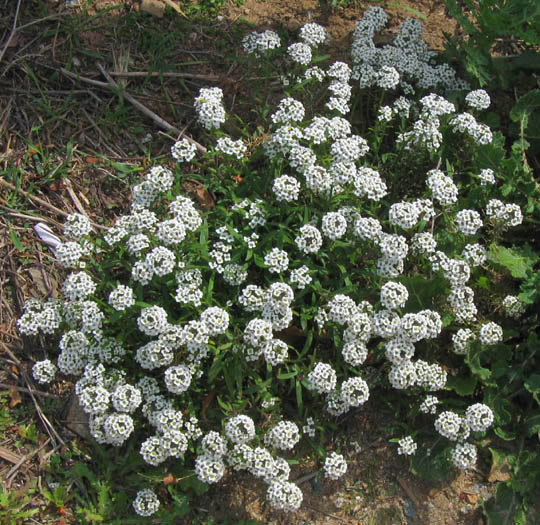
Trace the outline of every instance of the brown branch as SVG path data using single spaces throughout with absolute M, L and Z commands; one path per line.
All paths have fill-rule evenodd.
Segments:
M 216 75 L 207 75 L 191 73 L 165 72 L 162 73 L 158 72 L 134 71 L 128 72 L 116 71 L 112 71 L 108 73 L 114 77 L 158 77 L 183 78 L 191 78 L 201 80 L 216 81 L 216 82 L 220 80 L 220 77 Z
M 60 215 L 66 217 L 71 214 L 62 210 L 42 199 L 38 197 L 32 195 L 25 191 L 2 179 L 0 179 L 0 185 L 5 187 L 22 195 L 31 201 L 32 201 L 51 210 Z M 92 226 L 101 229 L 108 229 L 107 227 L 91 222 Z
M 0 52 L 0 62 L 1 62 L 5 53 L 17 31 L 17 24 L 18 18 L 21 2 L 21 0 L 18 0 L 15 11 L 14 19 L 11 32 L 4 46 Z
M 37 394 L 38 396 L 47 397 L 57 398 L 60 396 L 46 392 L 36 390 L 32 390 L 28 388 L 20 387 L 6 383 L 0 382 L 0 388 L 13 389 L 17 390 L 17 391 L 30 394 L 31 393 Z
M 45 442 L 41 444 L 38 448 L 22 457 L 20 459 L 9 471 L 6 476 L 7 483 L 6 487 L 9 489 L 13 480 L 13 478 L 22 465 L 29 460 L 34 456 L 48 444 L 49 444 L 52 438 L 48 438 Z
M 207 149 L 189 136 L 183 134 L 181 130 L 166 121 L 141 103 L 126 91 L 121 89 L 120 87 L 111 76 L 103 67 L 99 62 L 97 66 L 100 71 L 109 83 L 109 87 L 121 92 L 126 99 L 140 111 L 152 119 L 161 127 L 168 131 L 172 131 L 176 133 L 180 136 L 182 135 L 190 142 L 196 146 L 199 151 L 203 153 L 207 152 Z

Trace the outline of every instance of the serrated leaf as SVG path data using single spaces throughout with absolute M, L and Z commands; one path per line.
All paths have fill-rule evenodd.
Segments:
M 513 277 L 524 279 L 529 271 L 531 271 L 535 263 L 538 258 L 534 252 L 527 246 L 519 249 L 515 248 L 508 248 L 493 243 L 490 245 L 488 253 L 488 259 L 508 269 Z
M 510 117 L 514 122 L 518 122 L 523 119 L 527 119 L 530 114 L 538 108 L 540 108 L 540 90 L 536 89 L 529 92 L 520 98 L 514 106 L 510 112 Z

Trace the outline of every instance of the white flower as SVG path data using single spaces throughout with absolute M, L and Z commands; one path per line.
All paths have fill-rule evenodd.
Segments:
M 406 436 L 398 441 L 399 446 L 398 449 L 398 454 L 400 455 L 404 454 L 405 455 L 413 455 L 417 448 L 417 445 L 412 438 L 412 436 Z
M 159 500 L 156 494 L 150 489 L 145 489 L 138 491 L 135 499 L 133 502 L 133 507 L 136 513 L 140 516 L 146 517 L 150 516 L 158 511 L 160 504 Z
M 325 462 L 323 467 L 324 475 L 329 478 L 333 480 L 337 480 L 345 474 L 347 470 L 347 464 L 343 456 L 335 452 L 331 452 L 325 459 Z

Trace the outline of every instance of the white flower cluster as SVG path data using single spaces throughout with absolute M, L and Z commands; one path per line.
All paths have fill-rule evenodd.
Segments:
M 211 88 L 201 88 L 198 95 L 195 99 L 194 105 L 197 112 L 200 124 L 208 130 L 217 129 L 225 122 L 225 110 L 223 104 L 223 93 L 221 89 L 217 87 Z
M 406 436 L 398 441 L 399 446 L 397 451 L 399 455 L 410 455 L 414 454 L 417 448 L 417 443 L 413 440 L 412 436 Z
M 245 51 L 250 54 L 254 54 L 259 57 L 265 55 L 271 50 L 278 49 L 281 45 L 281 41 L 279 35 L 273 31 L 269 30 L 266 30 L 260 33 L 256 32 L 252 32 L 244 37 L 242 43 Z

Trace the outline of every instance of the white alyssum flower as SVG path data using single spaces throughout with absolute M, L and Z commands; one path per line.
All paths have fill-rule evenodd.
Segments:
M 195 467 L 194 469 L 197 476 L 200 481 L 211 484 L 220 481 L 225 472 L 225 465 L 222 459 L 213 455 L 201 454 L 195 459 Z
M 477 211 L 469 209 L 465 209 L 458 212 L 455 217 L 454 221 L 458 230 L 466 235 L 475 235 L 480 228 L 482 228 L 483 224 L 480 215 Z
M 501 342 L 503 338 L 503 331 L 502 327 L 493 322 L 488 322 L 483 324 L 479 332 L 479 341 L 483 344 L 488 345 L 492 345 Z
M 272 480 L 269 485 L 266 496 L 268 501 L 273 508 L 286 511 L 294 511 L 300 508 L 303 499 L 303 495 L 299 487 L 295 484 L 291 482 L 278 480 Z
M 225 432 L 229 440 L 237 444 L 242 444 L 251 441 L 255 436 L 255 426 L 253 421 L 249 416 L 243 415 L 238 415 L 229 419 L 225 425 Z
M 156 494 L 150 489 L 144 489 L 139 491 L 138 491 L 135 499 L 132 504 L 135 511 L 139 516 L 147 517 L 153 515 L 159 510 L 160 502 Z
M 32 368 L 32 374 L 35 380 L 42 384 L 50 383 L 54 380 L 56 373 L 58 369 L 49 359 L 44 359 L 46 360 L 39 361 L 34 364 Z
M 115 310 L 119 311 L 123 311 L 129 308 L 135 304 L 135 299 L 133 289 L 127 286 L 123 285 L 118 285 L 109 295 L 108 302 Z
M 337 374 L 330 364 L 318 362 L 313 369 L 308 375 L 308 379 L 310 387 L 311 388 L 319 393 L 330 393 L 336 388 L 337 380 Z
M 449 439 L 454 441 L 458 439 L 459 433 L 462 423 L 462 421 L 459 415 L 453 412 L 449 411 L 443 411 L 438 417 L 435 422 L 435 429 L 443 436 Z
M 293 61 L 305 66 L 311 62 L 312 56 L 312 52 L 311 48 L 308 44 L 302 43 L 293 43 L 288 47 L 287 52 L 289 56 Z
M 216 150 L 227 155 L 233 156 L 240 160 L 244 157 L 247 150 L 247 147 L 241 139 L 234 140 L 229 137 L 221 137 L 217 139 Z
M 453 464 L 457 467 L 464 470 L 474 466 L 477 460 L 477 449 L 473 444 L 469 443 L 459 443 L 450 451 L 450 456 Z
M 287 270 L 289 263 L 289 259 L 286 251 L 282 250 L 278 248 L 273 248 L 270 252 L 265 255 L 264 260 L 264 264 L 268 266 L 269 272 L 274 273 L 281 273 Z
M 399 455 L 410 455 L 414 454 L 417 448 L 417 444 L 410 435 L 399 440 L 398 443 L 399 446 L 397 451 Z
M 331 452 L 325 459 L 325 462 L 323 467 L 324 475 L 328 478 L 332 480 L 336 480 L 343 476 L 347 471 L 347 463 L 342 455 L 335 452 Z
M 471 107 L 478 110 L 484 110 L 488 108 L 491 104 L 491 100 L 489 94 L 485 90 L 481 89 L 477 89 L 468 93 L 465 98 L 466 103 Z
M 362 405 L 369 399 L 369 388 L 366 382 L 361 377 L 352 377 L 343 382 L 341 386 L 341 396 L 345 403 L 346 403 L 350 406 L 355 407 Z
M 322 26 L 316 23 L 307 23 L 301 27 L 299 35 L 301 40 L 302 40 L 311 47 L 315 48 L 319 45 L 325 43 L 329 37 L 326 29 Z
M 337 212 L 328 212 L 323 216 L 322 221 L 321 229 L 323 234 L 327 237 L 333 240 L 339 239 L 346 233 L 347 227 L 347 222 L 344 216 Z
M 184 365 L 177 365 L 168 368 L 165 372 L 164 377 L 165 384 L 168 390 L 169 391 L 175 394 L 180 394 L 188 390 L 192 380 L 192 372 L 188 366 Z
M 281 421 L 267 433 L 264 438 L 265 446 L 273 448 L 277 448 L 281 450 L 291 450 L 297 444 L 300 439 L 300 432 L 298 427 L 293 421 Z
M 278 201 L 292 202 L 297 200 L 299 196 L 301 187 L 300 183 L 293 177 L 288 175 L 282 175 L 274 180 L 273 185 L 273 191 Z
M 179 162 L 189 162 L 195 158 L 196 154 L 196 148 L 195 144 L 189 141 L 185 138 L 182 139 L 174 143 L 171 149 L 171 154 L 173 158 Z
M 467 408 L 465 416 L 465 421 L 472 431 L 483 432 L 487 430 L 492 424 L 494 420 L 494 416 L 492 410 L 487 405 L 480 403 L 476 403 Z

